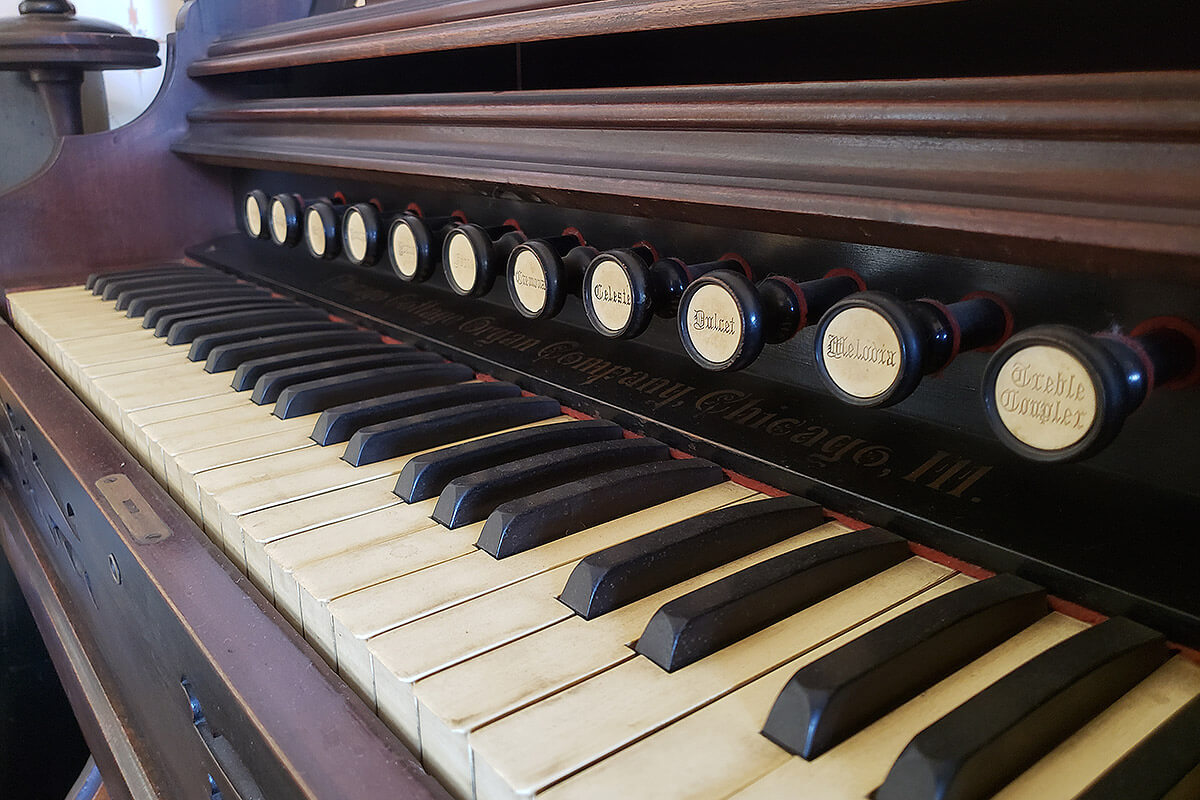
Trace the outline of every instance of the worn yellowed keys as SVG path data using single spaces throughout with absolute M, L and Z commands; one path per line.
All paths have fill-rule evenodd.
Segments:
M 344 545 L 336 540 L 336 534 L 329 534 L 326 530 L 335 524 L 403 503 L 393 492 L 397 477 L 388 475 L 361 484 L 298 500 L 281 507 L 273 507 L 241 516 L 237 521 L 242 533 L 243 558 L 247 575 L 273 603 L 272 570 L 275 563 L 274 557 L 268 558 L 268 548 L 277 543 L 282 544 L 313 530 L 314 559 L 319 559 L 344 549 Z M 355 527 L 346 533 L 356 536 L 361 535 L 362 529 Z M 294 568 L 293 561 L 288 556 L 288 570 Z M 230 546 L 236 548 L 236 534 Z
M 756 493 L 734 482 L 725 482 L 594 527 L 501 560 L 479 550 L 335 599 L 326 606 L 335 639 L 335 653 L 339 667 L 345 660 L 347 670 L 365 674 L 371 669 L 366 640 L 395 627 L 575 561 L 593 552 L 676 522 L 737 502 Z
M 431 498 L 414 504 L 391 505 L 379 511 L 272 543 L 266 547 L 271 564 L 272 589 L 279 609 L 286 615 L 294 615 L 314 646 L 332 661 L 333 657 L 332 625 L 325 607 L 334 598 L 474 551 L 483 522 L 450 530 L 430 518 L 438 498 Z M 572 424 L 570 417 L 558 417 L 535 424 Z M 317 620 L 310 633 L 304 619 Z M 511 430 L 528 429 L 536 425 L 529 425 Z
M 608 757 L 537 796 L 555 800 L 622 796 L 628 787 L 636 787 L 633 793 L 662 798 L 693 796 L 700 789 L 723 798 L 788 764 L 797 782 L 789 786 L 785 796 L 864 798 L 879 785 L 904 746 L 924 727 L 1025 661 L 1082 629 L 1085 624 L 1056 614 L 1051 614 L 810 763 L 787 752 L 759 733 L 780 691 L 796 671 L 849 640 L 913 608 L 913 602 L 887 612 L 843 638 L 803 655 L 694 713 Z M 833 775 L 835 785 L 822 789 L 824 768 L 817 765 L 829 758 L 847 775 Z M 934 592 L 916 598 L 922 603 L 933 598 Z M 958 584 L 938 586 L 942 593 Z
M 341 459 L 346 447 L 340 444 L 326 447 L 309 447 L 202 473 L 196 477 L 205 525 L 212 525 L 219 530 L 233 559 L 244 551 L 241 527 L 236 520 L 244 515 L 338 489 L 358 485 L 381 477 L 397 475 L 417 453 L 409 453 L 366 465 L 354 466 Z M 181 468 L 190 460 L 209 451 L 196 451 L 179 457 L 178 462 Z M 231 445 L 230 449 L 252 446 L 265 436 Z M 458 443 L 447 442 L 422 451 L 427 452 Z M 546 424 L 567 418 L 556 417 L 534 424 Z
M 273 415 L 274 404 L 257 405 L 250 401 L 250 392 L 241 392 L 242 404 L 210 413 L 203 419 L 177 419 L 148 426 L 143 431 L 150 460 L 167 465 L 184 453 L 270 434 L 289 434 L 311 442 L 310 436 L 321 413 L 314 413 L 283 420 Z
M 391 474 L 368 481 L 238 517 L 247 575 L 271 598 L 275 596 L 274 583 L 281 583 L 285 610 L 299 619 L 299 598 L 292 573 L 303 566 L 353 550 L 374 545 L 420 527 L 427 527 L 434 524 L 428 517 L 436 504 L 436 498 L 400 508 L 402 501 L 393 493 L 397 475 Z M 571 424 L 571 417 L 561 416 L 440 446 L 436 450 L 505 433 L 553 424 Z M 361 518 L 351 525 L 334 525 L 353 518 Z M 394 513 L 378 515 L 372 512 L 393 508 Z M 236 547 L 237 532 L 230 545 Z
M 59 296 L 47 302 L 58 304 L 51 308 L 42 307 L 43 300 L 35 300 L 32 293 L 17 293 L 8 296 L 17 327 L 55 368 L 58 373 L 68 379 L 73 379 L 70 360 L 64 357 L 62 343 L 76 344 L 81 338 L 101 338 L 113 332 L 128 332 L 136 329 L 136 323 L 124 317 L 124 312 L 116 312 L 111 301 L 103 301 L 88 292 L 74 288 L 65 290 L 44 290 Z
M 143 409 L 129 414 L 129 423 L 133 431 L 132 448 L 142 462 L 146 463 L 149 459 L 150 447 L 145 431 L 154 425 L 164 422 L 194 417 L 199 425 L 203 426 L 203 418 L 207 415 L 228 408 L 244 407 L 249 400 L 241 393 L 231 395 L 218 395 Z
M 827 523 L 735 560 L 589 621 L 577 616 L 556 599 L 567 578 L 539 597 L 541 604 L 535 607 L 529 600 L 523 610 L 526 627 L 541 631 L 463 662 L 458 664 L 435 661 L 436 649 L 427 654 L 424 641 L 418 651 L 410 648 L 420 640 L 407 639 L 406 628 L 434 641 L 438 619 L 469 604 L 434 615 L 378 636 L 369 642 L 377 686 L 390 685 L 382 696 L 402 702 L 388 717 L 410 714 L 405 722 L 410 732 L 417 731 L 417 700 L 446 727 L 444 746 L 457 736 L 458 763 L 466 762 L 469 732 L 512 712 L 635 656 L 628 644 L 636 640 L 654 613 L 667 602 L 765 560 L 849 531 L 840 523 Z M 478 616 L 474 626 L 487 632 L 490 616 Z
M 569 618 L 574 613 L 556 599 L 574 566 L 572 562 L 390 630 L 368 641 L 370 674 L 361 674 L 358 662 L 349 660 L 340 667 L 343 678 L 362 695 L 384 720 L 415 753 L 421 752 L 413 685 L 418 680 L 441 669 L 484 654 Z
M 1079 794 L 1184 705 L 1200 694 L 1200 666 L 1181 656 L 1175 656 L 994 796 L 994 800 L 1068 800 Z
M 640 656 L 476 730 L 470 739 L 477 794 L 482 798 L 530 796 L 830 640 L 858 627 L 865 621 L 945 581 L 960 586 L 970 581 L 945 567 L 914 557 L 671 674 Z M 422 746 L 427 768 L 460 752 L 443 746 L 445 727 L 419 706 Z M 445 761 L 448 775 L 459 781 L 462 765 Z
M 224 443 L 182 453 L 165 463 L 169 487 L 181 497 L 183 503 L 212 535 L 219 537 L 221 530 L 221 515 L 214 496 L 200 485 L 203 479 L 224 489 L 244 482 L 222 470 L 236 470 L 232 475 L 257 474 L 252 462 L 272 457 L 282 459 L 281 467 L 299 472 L 320 468 L 339 459 L 344 450 L 336 446 L 320 448 L 307 436 L 298 436 L 294 433 L 267 434 Z M 299 454 L 300 449 L 312 452 Z M 291 454 L 296 458 L 283 458 Z
M 470 552 L 478 536 L 478 527 L 474 525 L 450 531 L 433 521 L 430 516 L 436 504 L 436 497 L 416 504 L 393 504 L 384 509 L 267 544 L 263 551 L 270 562 L 270 580 L 277 605 L 285 615 L 294 615 L 302 627 L 305 608 L 311 620 L 319 620 L 324 616 L 323 607 L 332 599 L 366 586 Z M 329 654 L 332 650 L 327 637 L 316 639 L 318 648 Z
M 41 350 L 47 348 L 60 338 L 72 336 L 75 330 L 74 325 L 76 321 L 105 318 L 103 312 L 114 312 L 114 303 L 105 303 L 82 287 L 65 287 L 61 288 L 8 293 L 7 297 L 14 324 L 21 333 Z
M 166 345 L 165 339 L 154 337 L 151 331 L 139 329 L 88 339 L 80 339 L 62 343 L 59 353 L 66 370 L 77 384 L 87 382 L 84 370 L 89 366 L 130 360 L 163 353 L 179 352 L 180 363 L 186 362 L 186 353 L 181 350 L 181 346 Z
M 126 440 L 133 440 L 133 429 L 128 418 L 131 412 L 145 408 L 213 396 L 237 394 L 224 377 L 203 372 L 202 364 L 188 362 L 185 358 L 182 364 L 134 373 L 116 375 L 98 379 L 92 383 L 97 403 L 121 421 Z

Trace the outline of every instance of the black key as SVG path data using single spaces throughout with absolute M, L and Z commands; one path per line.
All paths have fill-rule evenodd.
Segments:
M 574 568 L 559 599 L 585 619 L 591 619 L 819 525 L 825 519 L 820 505 L 799 497 L 785 496 L 720 508 L 654 531 L 589 555 Z
M 234 329 L 198 336 L 192 341 L 187 358 L 192 361 L 206 361 L 212 350 L 220 346 L 260 341 L 266 338 L 291 335 L 297 335 L 313 332 L 355 330 L 346 323 L 318 317 L 297 321 L 281 322 Z
M 230 277 L 196 280 L 180 276 L 161 280 L 150 286 L 138 286 L 122 289 L 115 297 L 115 310 L 127 310 L 135 300 L 146 298 L 155 298 L 161 301 L 172 297 L 176 297 L 185 292 L 194 292 L 199 289 L 205 289 L 211 293 L 217 291 L 247 285 L 238 283 Z
M 420 414 L 362 428 L 352 435 L 342 459 L 355 466 L 360 466 L 474 437 L 555 417 L 561 413 L 561 405 L 549 397 L 531 396 L 474 403 Z
M 89 274 L 85 282 L 85 289 L 92 290 L 98 281 L 106 281 L 121 277 L 142 273 L 147 273 L 154 270 L 173 269 L 181 269 L 177 264 L 164 267 L 145 266 L 141 267 L 118 270 L 99 272 Z
M 154 328 L 154 335 L 159 338 L 167 337 L 172 327 L 183 322 L 208 318 L 231 313 L 228 304 L 222 304 L 220 307 L 189 311 L 182 311 L 165 314 L 158 318 Z M 282 298 L 275 298 L 268 297 L 246 301 L 232 301 L 236 311 L 245 311 L 253 309 L 267 309 L 292 308 L 296 307 L 292 301 Z
M 487 518 L 476 546 L 497 558 L 507 557 L 611 520 L 722 482 L 725 476 L 719 467 L 701 459 L 682 459 L 619 469 L 566 484 L 500 506 Z
M 343 325 L 339 328 L 263 337 L 259 337 L 251 341 L 229 343 L 216 346 L 207 354 L 205 371 L 213 374 L 234 370 L 244 362 L 280 355 L 288 355 L 306 351 L 355 344 L 365 345 L 382 344 L 380 333 L 347 327 Z
M 460 444 L 414 457 L 406 464 L 399 477 L 394 493 L 409 503 L 415 503 L 438 495 L 456 477 L 541 453 L 596 441 L 609 441 L 622 438 L 623 432 L 619 426 L 601 419 L 542 426 L 501 434 Z
M 121 293 L 135 289 L 169 288 L 184 282 L 194 285 L 210 283 L 215 286 L 228 285 L 234 281 L 231 277 L 222 273 L 196 274 L 194 278 L 188 272 L 168 272 L 148 276 L 121 278 L 108 281 L 100 295 L 104 301 L 114 301 Z
M 776 700 L 762 733 L 787 751 L 812 760 L 1048 613 L 1048 606 L 1043 588 L 1012 575 L 998 575 L 940 596 L 868 632 L 799 670 L 788 682 Z
M 796 549 L 747 568 L 691 592 L 665 604 L 654 614 L 634 649 L 669 672 L 678 670 L 911 557 L 907 541 L 882 529 L 874 528 L 851 532 Z
M 495 381 L 464 383 L 474 378 L 474 372 L 466 365 L 446 363 L 416 367 L 407 367 L 406 385 L 407 391 L 370 398 L 325 409 L 316 424 L 311 439 L 322 446 L 345 442 L 359 429 L 393 419 L 434 410 L 471 403 L 521 396 L 521 389 L 513 384 Z
M 177 314 L 190 314 L 196 316 L 222 312 L 230 306 L 236 307 L 274 299 L 265 291 L 239 287 L 217 292 L 206 292 L 203 299 L 194 299 L 178 302 L 172 301 L 146 305 L 142 310 L 142 328 L 157 329 L 160 320 L 167 316 Z
M 670 449 L 654 439 L 638 438 L 584 444 L 532 456 L 506 464 L 485 469 L 457 478 L 445 488 L 430 518 L 452 529 L 483 520 L 500 504 L 601 473 L 632 466 L 670 459 Z
M 1074 800 L 1159 800 L 1163 798 L 1200 798 L 1200 697 L 1190 701 L 1148 735 L 1078 796 Z
M 441 359 L 435 354 L 418 351 L 408 348 L 387 345 L 385 349 L 375 353 L 339 358 L 327 359 L 298 366 L 275 369 L 263 373 L 255 383 L 251 398 L 252 402 L 260 405 L 276 402 L 285 389 L 293 385 L 324 378 L 342 375 L 364 369 L 380 367 L 394 367 L 435 362 Z
M 188 343 L 198 337 L 206 334 L 237 330 L 275 323 L 308 321 L 329 319 L 328 313 L 322 310 L 285 301 L 284 307 L 243 310 L 180 322 L 171 327 L 166 338 L 169 345 Z
M 281 419 L 288 419 L 313 413 L 349 403 L 390 395 L 409 389 L 412 385 L 409 375 L 393 366 L 386 366 L 361 370 L 291 385 L 281 392 L 272 414 Z M 443 363 L 441 357 L 434 353 L 412 350 L 413 360 L 405 363 Z
M 321 348 L 252 359 L 244 362 L 237 367 L 231 385 L 236 391 L 246 391 L 254 388 L 258 380 L 269 372 L 325 362 L 341 362 L 345 359 L 382 354 L 388 354 L 404 349 L 381 341 L 377 343 L 343 345 Z M 275 392 L 276 400 L 279 392 Z
M 155 321 L 147 319 L 149 314 L 156 312 L 155 319 L 159 314 L 171 312 L 161 310 L 168 309 L 182 311 L 214 307 L 225 301 L 235 301 L 248 298 L 261 299 L 271 296 L 267 291 L 248 284 L 233 284 L 229 288 L 220 290 L 206 289 L 199 291 L 190 290 L 158 296 L 143 296 L 131 302 L 126 310 L 126 316 L 130 318 L 143 317 L 143 328 L 152 328 Z
M 206 275 L 215 276 L 224 274 L 208 268 L 177 265 L 160 267 L 146 267 L 102 273 L 95 273 L 89 276 L 86 286 L 94 295 L 101 296 L 107 285 L 114 281 L 132 277 L 148 277 L 152 275 Z
M 918 734 L 899 756 L 876 795 L 877 800 L 968 800 L 990 797 L 1160 666 L 1171 655 L 1159 633 L 1123 618 L 1112 618 L 1081 632 L 1035 656 Z

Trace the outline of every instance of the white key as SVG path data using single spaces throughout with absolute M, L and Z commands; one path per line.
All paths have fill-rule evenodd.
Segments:
M 479 550 L 332 600 L 325 608 L 332 628 L 337 665 L 349 674 L 368 675 L 371 668 L 366 640 L 395 627 L 575 561 L 588 554 L 652 530 L 743 500 L 756 492 L 732 482 L 726 482 L 635 513 L 498 561 Z M 306 627 L 311 622 L 316 637 L 317 620 L 305 620 Z
M 129 415 L 129 425 L 134 430 L 133 449 L 143 464 L 149 460 L 149 442 L 145 432 L 150 426 L 163 422 L 191 417 L 202 418 L 206 415 L 225 409 L 245 407 L 249 399 L 241 393 L 231 395 L 220 395 L 149 408 L 134 412 Z
M 288 445 L 297 440 L 315 445 L 310 438 L 320 414 L 315 413 L 283 420 L 273 415 L 273 404 L 260 406 L 252 403 L 248 391 L 241 393 L 244 402 L 237 406 L 214 412 L 203 418 L 177 419 L 142 428 L 150 460 L 164 466 L 172 464 L 182 454 L 209 447 L 232 443 L 259 436 L 282 434 L 287 437 Z
M 416 681 L 444 666 L 449 666 L 486 653 L 509 642 L 524 642 L 520 637 L 551 627 L 572 617 L 572 610 L 555 599 L 574 567 L 574 563 L 559 567 L 394 629 L 368 641 L 371 675 L 357 676 L 346 669 L 355 662 L 343 665 L 342 675 L 364 698 L 415 753 L 420 753 L 419 731 L 413 686 Z
M 1028 659 L 1086 627 L 1084 623 L 1053 613 L 811 762 L 790 754 L 759 733 L 780 691 L 796 671 L 834 649 L 831 643 L 808 653 L 602 761 L 544 792 L 545 799 L 619 797 L 630 787 L 637 787 L 634 793 L 663 798 L 693 796 L 702 788 L 713 796 L 725 797 L 786 766 L 796 781 L 785 791 L 785 796 L 864 798 L 879 785 L 902 749 L 920 730 Z M 903 605 L 870 622 L 872 628 L 912 607 Z M 836 764 L 833 787 L 822 786 L 828 763 Z M 867 628 L 853 630 L 850 639 L 865 632 Z
M 272 566 L 286 558 L 290 570 L 296 562 L 289 556 L 268 558 L 267 550 L 275 544 L 285 544 L 294 538 L 302 540 L 308 531 L 323 531 L 337 523 L 369 514 L 404 502 L 393 491 L 397 478 L 390 474 L 361 484 L 298 500 L 281 507 L 274 507 L 238 517 L 238 523 L 242 533 L 243 556 L 247 575 L 273 602 Z M 346 548 L 332 536 L 315 533 L 312 538 L 314 549 L 313 561 Z M 346 532 L 351 535 L 359 535 L 360 528 L 355 527 Z M 307 559 L 301 556 L 300 563 L 308 563 Z
M 214 495 L 272 476 L 270 470 L 275 467 L 291 471 L 273 473 L 277 477 L 283 479 L 293 472 L 301 472 L 321 468 L 339 461 L 344 449 L 339 447 L 319 448 L 309 437 L 297 437 L 294 433 L 257 436 L 186 452 L 165 463 L 169 485 L 177 490 L 185 505 L 211 534 L 219 538 L 221 529 L 221 515 Z M 262 468 L 254 466 L 255 462 L 275 459 Z M 294 498 L 285 498 L 269 504 L 280 504 Z M 255 508 L 247 508 L 241 513 L 247 513 Z
M 529 796 L 667 725 L 898 604 L 942 582 L 964 584 L 969 580 L 944 567 L 915 557 L 671 674 L 644 657 L 635 657 L 599 675 L 474 731 L 470 739 L 477 797 L 488 798 Z M 420 707 L 422 747 L 427 767 L 440 777 L 441 763 L 453 780 L 461 780 L 462 770 L 471 765 L 449 761 L 458 751 L 442 747 L 442 727 Z
M 369 642 L 377 691 L 387 702 L 380 701 L 381 714 L 387 721 L 398 720 L 410 736 L 417 732 L 417 699 L 425 712 L 439 718 L 447 744 L 450 737 L 457 737 L 457 762 L 466 762 L 469 732 L 635 656 L 629 644 L 637 639 L 654 613 L 667 602 L 762 561 L 850 530 L 839 523 L 826 523 L 591 620 L 582 620 L 556 599 L 568 576 L 564 574 L 556 585 L 535 593 L 538 605 L 529 600 L 523 610 L 526 629 L 540 632 L 466 661 L 471 652 L 449 649 L 456 661 L 440 660 L 439 648 L 430 647 L 444 618 L 447 624 L 441 639 L 454 640 L 456 625 L 486 633 L 493 620 L 504 615 L 507 627 L 515 628 L 512 611 L 483 609 L 472 624 L 453 619 L 452 612 L 460 613 L 474 601 L 387 632 Z M 491 649 L 486 643 L 472 644 L 475 650 Z M 521 588 L 533 578 L 512 588 Z

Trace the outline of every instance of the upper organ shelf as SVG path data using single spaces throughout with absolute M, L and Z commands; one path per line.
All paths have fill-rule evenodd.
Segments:
M 209 49 L 208 57 L 190 65 L 189 74 L 195 77 L 247 71 L 466 48 L 639 31 L 769 20 L 840 12 L 946 3 L 958 0 L 704 0 L 700 2 L 665 2 L 653 0 L 462 0 L 446 3 L 435 0 L 395 0 L 277 24 L 216 41 Z
M 1178 71 L 1081 75 L 503 92 L 260 100 L 202 107 L 189 114 L 189 129 L 172 149 L 202 162 L 246 167 L 316 172 L 349 178 L 409 182 L 456 191 L 506 192 L 559 205 L 736 227 L 1090 271 L 1137 267 L 1143 274 L 1200 279 L 1200 72 Z

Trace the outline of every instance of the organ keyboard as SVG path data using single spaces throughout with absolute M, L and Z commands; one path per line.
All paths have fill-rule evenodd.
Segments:
M 1069 757 L 1053 790 L 1019 770 L 965 778 L 968 789 L 955 789 L 954 771 L 893 789 L 887 769 L 905 740 L 1028 662 L 1089 629 L 1087 623 L 1048 608 L 1041 588 L 1028 583 L 1032 609 L 994 631 L 995 600 L 966 613 L 964 628 L 893 645 L 892 672 L 857 680 L 846 692 L 874 699 L 881 690 L 863 681 L 897 685 L 895 700 L 876 702 L 843 737 L 800 759 L 757 733 L 774 696 L 781 697 L 766 726 L 815 730 L 818 709 L 785 705 L 779 680 L 796 669 L 841 657 L 846 671 L 868 655 L 840 656 L 875 633 L 895 628 L 941 598 L 958 598 L 976 579 L 900 548 L 821 589 L 815 568 L 793 568 L 792 584 L 769 599 L 741 589 L 741 616 L 767 615 L 670 673 L 644 655 L 655 648 L 653 621 L 663 614 L 669 642 L 682 622 L 669 605 L 713 588 L 726 604 L 738 596 L 716 587 L 826 544 L 867 536 L 861 527 L 823 520 L 817 505 L 792 502 L 770 522 L 752 509 L 783 503 L 739 484 L 703 460 L 672 458 L 667 447 L 648 439 L 623 439 L 617 426 L 564 416 L 555 400 L 523 395 L 513 384 L 477 380 L 472 371 L 279 297 L 247 312 L 216 299 L 154 331 L 144 318 L 177 304 L 160 288 L 190 282 L 219 290 L 236 284 L 230 276 L 198 267 L 98 277 L 93 287 L 15 292 L 8 297 L 15 326 L 172 493 L 221 548 L 456 796 L 485 798 L 590 794 L 674 795 L 690 780 L 773 797 L 791 780 L 829 797 L 865 797 L 879 784 L 899 797 L 984 796 L 1020 775 L 1011 796 L 1074 796 L 1188 703 L 1200 703 L 1200 667 L 1154 643 L 1157 654 L 1127 677 L 1077 675 L 1059 691 L 1130 697 L 1110 710 L 1097 699 L 1071 729 L 1043 735 L 1042 750 L 1015 760 L 1019 769 L 1107 724 L 1126 744 L 1082 766 Z M 682 526 L 695 538 L 658 553 L 649 586 L 638 592 L 632 566 L 613 579 L 624 595 L 604 606 L 605 583 L 588 562 Z M 703 720 L 739 710 L 743 696 L 755 698 L 749 719 L 705 729 Z M 500 532 L 529 517 L 530 540 L 505 549 Z M 706 541 L 693 530 L 723 510 L 735 514 Z M 740 507 L 759 535 L 732 527 Z M 677 727 L 691 731 L 684 754 L 676 753 Z M 854 741 L 884 739 L 854 759 Z M 390 433 L 393 440 L 374 450 L 367 442 Z M 354 343 L 329 349 L 330 334 Z
M 1200 355 L 1196 187 L 1200 187 L 1195 51 L 1170 45 L 1181 22 L 1154 9 L 1127 34 L 1113 11 L 1092 16 L 1031 74 L 1005 54 L 981 53 L 976 78 L 907 54 L 880 76 L 867 64 L 830 76 L 803 55 L 759 59 L 759 44 L 846 39 L 881 26 L 912 37 L 953 30 L 977 44 L 1015 24 L 983 3 L 850 3 L 859 16 L 803 4 L 511 3 L 466 6 L 265 2 L 254 9 L 205 0 L 184 9 L 169 86 L 134 128 L 136 158 L 116 134 L 69 139 L 44 176 L 0 201 L 18 231 L 34 208 L 72 202 L 62 184 L 91 159 L 105 177 L 81 194 L 127 196 L 130 210 L 77 215 L 86 253 L 46 233 L 3 234 L 8 329 L 0 330 L 5 552 L 18 568 L 113 794 L 134 797 L 538 797 L 1119 798 L 1200 796 L 1200 599 L 1194 589 L 1195 544 L 1183 529 L 1200 507 L 1200 431 L 1194 411 Z M 641 87 L 616 60 L 585 57 L 632 48 L 682 85 Z M 705 54 L 718 44 L 748 62 L 718 81 Z M 1095 36 L 1138 54 L 1094 60 Z M 148 230 L 136 243 L 121 234 L 138 216 Z M 154 164 L 153 188 L 134 174 Z

